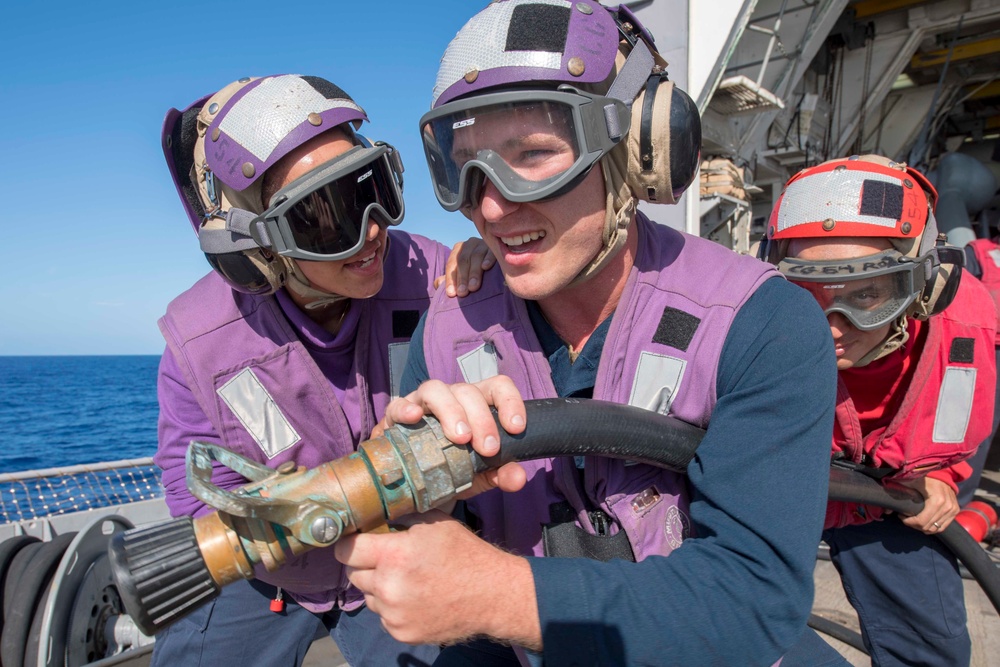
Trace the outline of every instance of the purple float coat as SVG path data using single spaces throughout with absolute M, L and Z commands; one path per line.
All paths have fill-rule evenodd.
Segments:
M 360 439 L 367 438 L 391 399 L 393 378 L 400 378 L 412 329 L 429 304 L 434 278 L 443 273 L 449 249 L 431 240 L 392 230 L 385 260 L 383 287 L 375 297 L 353 301 L 348 319 L 357 318 L 351 369 L 341 369 L 341 377 L 329 377 L 334 367 L 303 342 L 305 336 L 273 296 L 261 297 L 237 293 L 212 272 L 172 302 L 159 323 L 172 360 L 212 431 L 205 439 L 273 468 L 288 460 L 310 467 L 353 453 Z M 314 611 L 327 611 L 337 604 L 350 609 L 361 604 L 361 593 L 349 587 L 331 549 L 319 549 L 290 560 L 280 571 L 269 573 L 258 567 L 258 577 L 285 589 L 302 605 Z M 182 459 L 188 442 L 162 438 L 164 416 L 183 411 L 164 395 L 163 370 L 161 366 L 161 441 L 156 460 L 164 469 L 163 486 L 176 489 L 185 472 L 176 465 L 166 466 L 163 461 Z M 167 496 L 172 515 L 201 514 L 211 511 L 192 497 Z M 216 477 L 217 484 L 230 489 L 244 481 L 223 473 Z M 270 402 L 260 411 L 246 401 L 247 391 Z M 270 418 L 253 421 L 262 410 Z
M 748 256 L 739 256 L 717 244 L 654 224 L 639 212 L 635 227 L 639 242 L 635 262 L 614 315 L 601 356 L 593 398 L 645 407 L 705 428 L 715 406 L 717 369 L 723 344 L 736 313 L 761 283 L 778 274 L 774 268 Z M 630 465 L 618 460 L 593 457 L 587 459 L 581 485 L 572 459 L 562 458 L 524 463 L 529 479 L 524 489 L 511 495 L 494 490 L 468 501 L 471 508 L 483 522 L 483 538 L 523 555 L 542 555 L 542 525 L 550 522 L 549 505 L 566 499 L 574 506 L 579 524 L 593 534 L 586 508 L 600 506 L 626 531 L 637 560 L 653 554 L 668 555 L 690 532 L 684 476 L 645 465 Z M 500 271 L 487 272 L 482 290 L 460 300 L 436 296 L 425 321 L 424 348 L 429 376 L 446 382 L 471 381 L 496 373 L 508 375 L 526 398 L 556 397 L 547 360 L 531 325 L 525 303 L 504 288 Z

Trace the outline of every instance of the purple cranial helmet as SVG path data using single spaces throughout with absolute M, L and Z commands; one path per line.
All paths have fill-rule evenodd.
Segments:
M 593 0 L 496 0 L 470 19 L 451 42 L 443 55 L 433 93 L 432 108 L 420 121 L 423 143 L 437 198 L 446 210 L 460 210 L 476 205 L 486 178 L 510 201 L 525 202 L 558 197 L 575 187 L 599 161 L 609 196 L 604 233 L 604 249 L 581 274 L 578 281 L 596 272 L 623 246 L 637 200 L 673 204 L 693 180 L 700 160 L 700 119 L 694 102 L 667 79 L 665 61 L 657 54 L 651 36 L 626 7 L 608 8 Z M 530 117 L 533 132 L 540 121 L 569 146 L 571 154 L 557 172 L 519 167 L 499 146 L 490 145 L 487 127 L 514 124 Z
M 311 288 L 292 258 L 331 260 L 349 257 L 361 247 L 369 215 L 375 210 L 384 224 L 398 224 L 402 217 L 401 180 L 402 164 L 392 148 L 384 144 L 373 145 L 353 133 L 368 116 L 344 91 L 323 78 L 294 75 L 279 75 L 260 78 L 243 78 L 182 111 L 170 110 L 164 123 L 163 144 L 167 161 L 201 245 L 212 267 L 238 291 L 254 294 L 271 294 L 289 280 L 297 293 L 326 300 L 331 295 Z M 281 189 L 266 203 L 261 195 L 266 171 L 295 149 L 335 127 L 354 139 L 356 147 Z M 316 197 L 334 197 L 330 208 L 344 214 L 343 219 L 330 222 L 339 229 L 316 229 L 313 221 L 300 215 Z M 391 214 L 374 202 L 362 210 L 347 209 L 344 201 L 363 204 L 368 201 L 386 202 Z M 362 180 L 355 175 L 373 169 L 385 178 Z M 367 192 L 377 179 L 386 192 Z
M 534 0 L 530 1 L 494 2 L 468 21 L 448 46 L 442 59 L 433 94 L 432 107 L 436 108 L 461 97 L 491 88 L 533 81 L 544 82 L 563 82 L 576 86 L 601 83 L 613 73 L 619 40 L 619 28 L 612 14 L 597 2 L 587 1 L 578 2 Z
M 354 123 L 356 128 L 368 118 L 365 113 L 342 89 L 319 77 L 291 75 L 279 75 L 255 79 L 239 89 L 215 114 L 208 128 L 205 150 L 207 166 L 219 181 L 236 191 L 245 191 L 259 181 L 260 176 L 291 150 L 330 129 L 345 123 Z

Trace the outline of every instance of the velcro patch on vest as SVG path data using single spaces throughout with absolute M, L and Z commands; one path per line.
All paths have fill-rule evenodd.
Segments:
M 996 249 L 992 249 L 987 253 L 997 267 L 1000 267 L 1000 250 Z
M 974 355 L 975 339 L 971 338 L 960 338 L 954 338 L 950 348 L 949 357 L 949 363 L 968 363 L 970 364 L 974 362 Z
M 392 313 L 392 332 L 393 338 L 411 338 L 419 322 L 421 314 L 419 310 L 394 310 Z
M 863 184 L 859 214 L 899 220 L 902 216 L 903 210 L 903 188 L 899 185 L 878 180 L 866 179 Z
M 570 7 L 541 4 L 523 4 L 515 7 L 511 15 L 504 51 L 537 51 L 563 53 L 567 38 L 571 12 Z
M 233 377 L 216 391 L 269 459 L 273 458 L 299 441 L 300 437 L 251 368 L 246 368 Z
M 699 325 L 701 320 L 693 315 L 671 307 L 665 307 L 661 319 L 652 339 L 655 343 L 669 346 L 682 351 L 686 351 Z

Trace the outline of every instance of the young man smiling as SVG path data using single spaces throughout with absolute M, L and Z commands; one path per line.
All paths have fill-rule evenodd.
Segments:
M 383 425 L 437 415 L 448 438 L 495 454 L 499 435 L 488 405 L 496 405 L 503 428 L 515 434 L 525 430 L 524 398 L 589 397 L 642 407 L 708 428 L 686 475 L 598 456 L 552 459 L 507 465 L 484 479 L 496 488 L 467 500 L 479 536 L 441 512 L 414 517 L 407 532 L 352 536 L 335 545 L 336 553 L 390 633 L 402 641 L 456 644 L 445 649 L 437 664 L 501 664 L 545 661 L 545 665 L 773 664 L 803 639 L 814 640 L 800 664 L 844 664 L 805 624 L 812 602 L 812 574 L 826 497 L 835 377 L 834 355 L 821 312 L 809 296 L 781 279 L 773 268 L 704 240 L 654 224 L 635 208 L 638 199 L 672 204 L 691 182 L 699 160 L 700 124 L 693 103 L 669 81 L 651 38 L 625 7 L 610 10 L 595 2 L 500 0 L 473 17 L 450 44 L 442 59 L 432 109 L 420 122 L 436 195 L 443 207 L 471 218 L 502 269 L 487 274 L 479 293 L 454 301 L 439 294 L 415 335 L 403 384 L 413 392 L 389 406 Z

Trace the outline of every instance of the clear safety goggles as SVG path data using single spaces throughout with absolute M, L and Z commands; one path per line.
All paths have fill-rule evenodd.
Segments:
M 378 141 L 373 147 L 357 146 L 330 162 L 303 175 L 274 194 L 267 210 L 252 221 L 249 232 L 257 244 L 284 256 L 315 261 L 331 261 L 349 258 L 361 250 L 365 244 L 369 222 L 373 217 L 381 226 L 398 225 L 403 218 L 402 179 L 403 166 L 399 155 L 392 146 Z
M 485 178 L 489 178 L 506 199 L 513 202 L 530 202 L 558 196 L 575 186 L 599 158 L 613 148 L 627 133 L 631 119 L 630 112 L 621 101 L 579 91 L 569 86 L 561 86 L 558 90 L 544 91 L 537 90 L 511 91 L 482 95 L 446 104 L 425 114 L 420 121 L 423 143 L 437 199 L 446 210 L 452 211 L 478 204 Z
M 930 254 L 916 260 L 909 259 L 892 249 L 874 255 L 846 260 L 818 261 L 806 261 L 793 258 L 782 259 L 776 267 L 788 280 L 810 292 L 827 315 L 835 312 L 843 315 L 858 329 L 868 331 L 884 326 L 902 315 L 924 289 L 926 273 L 933 259 Z

